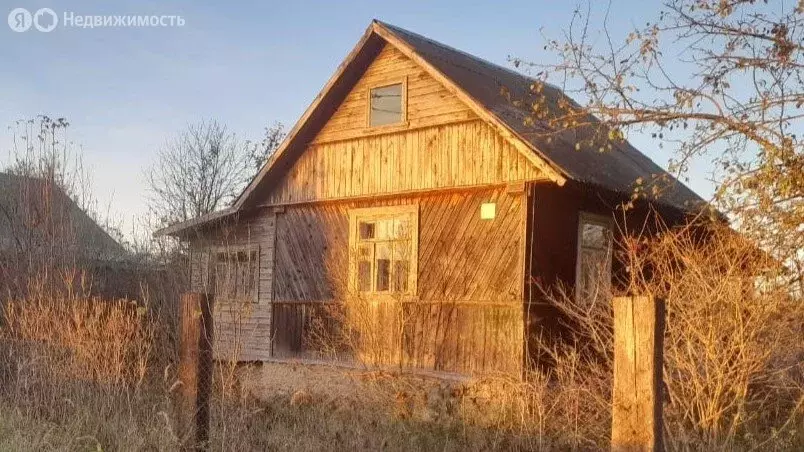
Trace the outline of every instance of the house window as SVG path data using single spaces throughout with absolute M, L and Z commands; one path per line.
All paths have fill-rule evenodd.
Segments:
M 213 255 L 214 259 L 215 293 L 217 300 L 226 301 L 257 302 L 259 251 L 255 248 L 250 248 L 228 249 L 216 251 Z
M 355 209 L 350 212 L 350 278 L 355 291 L 361 294 L 414 294 L 417 275 L 418 219 L 418 207 L 414 205 L 381 208 Z
M 593 300 L 600 296 L 609 296 L 611 281 L 612 241 L 612 231 L 610 221 L 604 217 L 582 213 L 580 217 L 578 236 L 578 250 L 576 274 L 576 295 L 579 301 Z
M 405 97 L 405 83 L 397 83 L 389 85 L 371 88 L 369 91 L 369 126 L 372 127 L 402 123 L 404 121 Z

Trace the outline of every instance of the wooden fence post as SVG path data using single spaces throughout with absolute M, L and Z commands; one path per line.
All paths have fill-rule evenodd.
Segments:
M 179 390 L 177 403 L 178 431 L 182 440 L 184 449 L 197 450 L 205 449 L 209 439 L 209 403 L 211 388 L 213 367 L 212 345 L 213 335 L 212 312 L 213 296 L 208 294 L 196 293 L 184 293 L 180 299 L 180 343 L 178 376 L 181 383 Z
M 664 302 L 647 296 L 640 297 L 616 297 L 613 301 L 614 325 L 614 372 L 612 402 L 612 425 L 611 448 L 616 451 L 661 451 L 663 447 L 662 440 L 662 385 L 663 341 L 665 314 Z

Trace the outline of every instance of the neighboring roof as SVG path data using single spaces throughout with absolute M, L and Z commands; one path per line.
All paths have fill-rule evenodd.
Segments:
M 404 29 L 375 20 L 308 108 L 277 150 L 230 208 L 223 212 L 204 216 L 157 231 L 156 235 L 175 235 L 208 222 L 220 220 L 241 210 L 256 205 L 255 201 L 279 179 L 270 176 L 288 170 L 298 155 L 289 151 L 302 149 L 314 137 L 382 47 L 388 43 L 419 64 L 488 123 L 531 162 L 542 170 L 548 178 L 560 185 L 569 180 L 628 195 L 632 193 L 638 178 L 647 184 L 664 180 L 658 202 L 683 210 L 692 210 L 706 202 L 626 141 L 603 153 L 589 150 L 577 151 L 573 140 L 564 133 L 547 143 L 544 124 L 529 125 L 531 115 L 526 105 L 518 106 L 511 100 L 527 100 L 531 98 L 531 86 L 536 80 Z M 556 87 L 546 84 L 543 93 L 551 105 L 566 96 Z
M 0 172 L 0 254 L 19 252 L 33 252 L 35 248 L 41 248 L 45 252 L 53 252 L 51 246 L 55 240 L 62 251 L 93 260 L 116 260 L 125 256 L 126 250 L 116 241 L 54 183 L 50 183 L 38 178 L 22 176 Z

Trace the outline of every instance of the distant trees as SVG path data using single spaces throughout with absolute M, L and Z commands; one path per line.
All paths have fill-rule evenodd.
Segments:
M 246 148 L 227 127 L 213 120 L 188 125 L 186 129 L 163 146 L 159 151 L 156 162 L 147 172 L 147 182 L 151 192 L 150 207 L 160 223 L 164 225 L 187 220 L 219 209 L 236 197 L 246 178 L 249 171 L 249 154 Z
M 159 149 L 156 161 L 146 173 L 148 187 L 150 191 L 149 204 L 150 213 L 156 217 L 157 226 L 165 226 L 197 217 L 224 208 L 233 201 L 276 148 L 284 136 L 281 124 L 275 124 L 265 129 L 265 137 L 260 143 L 242 142 L 224 125 L 214 120 L 209 120 L 187 125 L 186 129 Z
M 83 164 L 81 149 L 69 140 L 69 121 L 65 118 L 52 118 L 46 115 L 39 115 L 32 118 L 19 119 L 10 127 L 12 144 L 9 157 L 10 163 L 3 171 L 14 175 L 37 178 L 55 184 L 84 210 L 90 210 L 94 201 L 90 188 L 90 177 Z
M 656 19 L 627 33 L 607 27 L 608 11 L 595 18 L 590 8 L 578 11 L 562 37 L 546 41 L 545 48 L 558 58 L 553 64 L 530 63 L 514 59 L 514 64 L 532 67 L 539 82 L 534 83 L 527 99 L 516 99 L 532 108 L 531 123 L 548 126 L 545 139 L 555 131 L 585 137 L 578 144 L 579 150 L 607 152 L 630 132 L 643 132 L 655 138 L 657 147 L 672 150 L 671 169 L 683 174 L 698 157 L 713 163 L 717 205 L 734 219 L 740 229 L 803 273 L 804 269 L 804 124 L 804 2 L 765 2 L 750 0 L 668 0 Z M 557 85 L 581 103 L 566 100 L 545 108 L 549 99 L 543 95 L 546 81 Z M 656 181 L 635 181 L 635 198 L 662 189 Z M 593 23 L 603 24 L 596 30 Z
M 258 172 L 266 161 L 271 158 L 286 136 L 283 124 L 276 122 L 271 125 L 266 127 L 265 126 L 263 139 L 259 143 L 255 143 L 252 149 L 252 162 L 254 173 Z

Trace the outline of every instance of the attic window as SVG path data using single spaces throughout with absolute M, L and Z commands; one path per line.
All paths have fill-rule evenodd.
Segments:
M 405 83 L 398 83 L 393 84 L 371 88 L 369 91 L 370 104 L 369 113 L 369 126 L 373 127 L 403 123 L 404 119 L 405 97 Z

